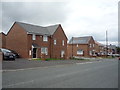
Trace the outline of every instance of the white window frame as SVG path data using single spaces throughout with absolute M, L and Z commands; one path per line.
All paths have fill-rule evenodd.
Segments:
M 83 55 L 84 53 L 84 51 L 82 49 L 78 49 L 77 51 L 77 55 Z
M 64 40 L 62 40 L 62 44 L 64 47 Z
M 32 34 L 32 40 L 36 40 L 36 35 L 34 34 Z
M 49 55 L 48 54 L 48 48 L 46 47 L 42 47 L 41 50 L 41 54 Z
M 65 51 L 63 49 L 61 52 L 61 57 L 64 57 L 65 53 Z
M 95 46 L 93 43 L 93 48 Z
M 92 44 L 89 45 L 91 49 L 92 45 Z
M 47 43 L 48 39 L 48 36 L 44 35 L 43 37 L 43 41 L 46 41 Z
M 75 46 L 78 47 L 78 44 Z
M 55 38 L 54 40 L 54 45 L 56 45 L 57 44 L 57 40 Z
M 92 51 L 89 51 L 89 55 L 92 56 Z

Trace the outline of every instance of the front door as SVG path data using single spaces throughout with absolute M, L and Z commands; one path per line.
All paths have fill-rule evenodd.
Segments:
M 36 58 L 36 54 L 37 48 L 33 48 L 33 56 L 32 54 L 33 58 Z

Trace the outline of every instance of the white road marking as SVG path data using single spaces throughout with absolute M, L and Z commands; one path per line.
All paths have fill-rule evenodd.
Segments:
M 82 64 L 87 64 L 92 63 L 101 62 L 103 61 L 96 61 L 92 62 L 88 62 L 80 63 L 76 63 L 77 65 Z
M 61 65 L 57 65 L 45 67 L 36 67 L 30 68 L 18 69 L 6 70 L 2 70 L 2 72 L 12 72 L 16 71 L 29 70 L 41 68 L 46 68 L 59 66 L 64 66 L 69 65 L 71 64 L 65 64 Z M 94 63 L 92 62 L 85 62 L 83 63 L 70 63 L 73 64 L 77 64 L 77 65 L 81 64 L 85 64 Z M 102 61 L 98 61 L 96 62 L 100 62 Z
M 75 63 L 78 64 L 83 64 L 94 63 L 92 62 L 86 62 L 82 63 Z
M 24 84 L 22 85 L 29 83 L 33 83 L 34 81 L 35 80 L 30 80 L 32 81 L 22 82 L 17 83 L 4 86 L 5 87 L 10 87 L 19 85 Z
M 59 66 L 63 66 L 68 65 L 70 64 L 65 64 L 63 65 L 57 65 L 45 67 L 38 67 L 28 68 L 22 69 L 18 69 L 6 70 L 2 70 L 2 72 L 12 72 L 16 71 L 29 70 L 35 69 L 46 68 Z

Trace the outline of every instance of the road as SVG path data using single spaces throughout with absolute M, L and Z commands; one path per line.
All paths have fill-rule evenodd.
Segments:
M 38 68 L 21 70 L 11 71 L 7 71 L 3 72 L 3 88 L 118 88 L 118 60 L 102 60 L 104 61 L 100 61 L 91 63 L 81 63 L 65 65 L 59 65 L 55 66 L 43 67 Z

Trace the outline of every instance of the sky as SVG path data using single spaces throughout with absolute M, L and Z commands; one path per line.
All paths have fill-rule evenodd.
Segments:
M 120 0 L 67 0 L 57 1 L 53 0 L 49 2 L 48 0 L 37 2 L 30 0 L 30 2 L 8 2 L 8 1 L 0 3 L 0 7 L 2 8 L 0 11 L 1 14 L 2 12 L 2 17 L 0 14 L 0 20 L 2 20 L 2 24 L 0 21 L 0 30 L 1 30 L 5 33 L 7 33 L 15 21 L 23 22 L 41 26 L 45 26 L 57 24 L 61 24 L 63 28 L 63 29 L 67 36 L 69 41 L 72 37 L 92 36 L 95 40 L 104 44 L 105 44 L 106 36 L 106 29 L 108 33 L 108 38 L 109 44 L 113 44 L 117 45 L 118 39 L 118 1 Z

